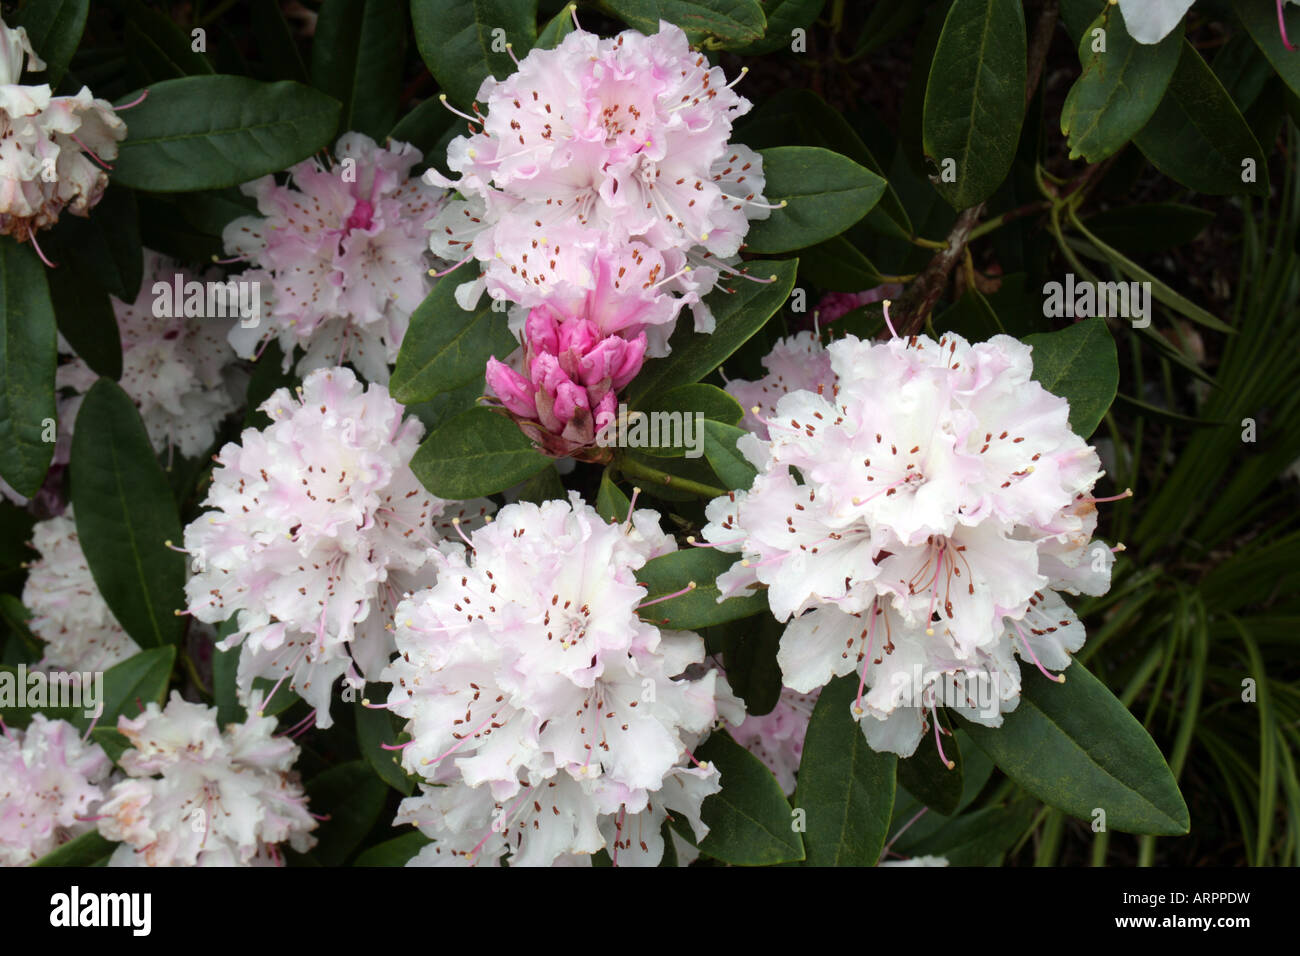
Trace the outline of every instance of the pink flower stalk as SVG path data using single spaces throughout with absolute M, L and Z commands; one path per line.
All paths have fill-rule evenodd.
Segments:
M 559 456 L 580 454 L 594 443 L 597 432 L 616 418 L 616 392 L 635 378 L 643 362 L 648 342 L 644 330 L 630 340 L 617 334 L 604 335 L 597 323 L 587 318 L 567 319 L 548 304 L 531 309 L 525 324 L 525 345 L 522 364 L 527 376 L 494 357 L 488 360 L 486 381 L 506 409 L 547 454 Z

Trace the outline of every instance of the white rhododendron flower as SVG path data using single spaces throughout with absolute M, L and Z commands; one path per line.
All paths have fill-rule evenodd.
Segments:
M 574 492 L 568 501 L 508 505 L 491 524 L 473 533 L 470 553 L 454 552 L 443 561 L 436 586 L 415 594 L 397 609 L 397 657 L 381 678 L 393 684 L 387 708 L 406 719 L 411 742 L 403 747 L 402 766 L 425 779 L 421 795 L 405 800 L 397 822 L 413 822 L 435 841 L 414 862 L 432 864 L 495 862 L 508 852 L 512 865 L 550 865 L 573 854 L 587 856 L 605 848 L 618 865 L 657 863 L 662 852 L 660 829 L 666 813 L 683 814 L 701 838 L 700 802 L 719 787 L 716 768 L 696 764 L 690 752 L 718 716 L 721 678 L 712 668 L 689 678 L 683 674 L 704 660 L 704 642 L 692 633 L 663 630 L 637 616 L 647 596 L 635 573 L 646 561 L 677 549 L 651 510 L 636 511 L 625 524 L 607 523 Z
M 99 744 L 83 741 L 80 731 L 64 720 L 48 720 L 43 714 L 35 713 L 26 729 L 4 727 L 0 737 L 0 866 L 21 866 L 30 864 L 73 838 L 94 829 L 94 823 L 86 819 L 104 795 L 103 785 L 113 766 Z
M 723 271 L 731 273 L 750 219 L 768 217 L 761 157 L 747 147 L 729 142 L 733 120 L 749 111 L 750 103 L 732 90 L 722 71 L 692 49 L 682 29 L 663 21 L 651 37 L 630 29 L 608 40 L 578 28 L 552 49 L 533 49 L 506 80 L 487 77 L 477 95 L 487 112 L 469 116 L 471 134 L 451 141 L 447 164 L 460 178 L 451 180 L 432 170 L 425 177 L 435 185 L 456 187 L 462 198 L 451 200 L 430 225 L 432 251 L 451 261 L 478 260 L 484 276 L 460 287 L 457 298 L 469 309 L 485 287 L 491 296 L 535 307 L 554 285 L 593 289 L 598 278 L 574 252 L 604 234 L 618 246 L 641 243 L 664 262 L 654 280 L 661 293 L 681 295 L 694 309 L 699 330 L 712 331 L 712 317 L 700 300 Z
M 30 71 L 44 71 L 45 63 L 37 56 L 23 27 L 9 28 L 0 20 L 0 234 L 35 243 L 35 232 L 52 226 L 65 209 L 85 217 L 102 196 L 108 181 L 107 164 L 117 156 L 118 144 L 126 136 L 126 126 L 108 102 L 95 98 L 85 86 L 74 96 L 54 97 L 50 85 L 18 85 L 25 64 Z
M 63 515 L 37 522 L 32 529 L 32 545 L 40 556 L 30 563 L 22 595 L 23 605 L 33 613 L 28 624 L 32 632 L 45 643 L 41 666 L 58 670 L 77 671 L 102 671 L 134 655 L 141 649 L 118 623 L 95 583 L 78 539 L 73 509 L 69 506 Z
M 199 279 L 174 260 L 146 249 L 140 293 L 130 305 L 112 297 L 111 301 L 121 337 L 123 365 L 119 384 L 138 407 L 152 443 L 159 452 L 174 447 L 187 457 L 201 456 L 212 444 L 221 420 L 238 408 L 228 380 L 237 357 L 225 338 L 237 320 L 229 318 L 171 316 L 171 309 L 156 310 L 155 283 L 183 284 Z M 100 378 L 80 357 L 58 366 L 57 386 L 71 388 L 78 394 L 60 403 L 60 428 L 70 436 L 82 397 Z
M 1019 655 L 1040 668 L 1064 668 L 1083 641 L 1083 629 L 1055 591 L 1102 593 L 1109 584 L 1110 550 L 1090 543 L 1097 517 L 1091 489 L 1101 475 L 1097 453 L 1069 429 L 1068 405 L 1032 380 L 1031 348 L 1005 335 L 973 346 L 950 332 L 936 342 L 923 335 L 877 343 L 847 337 L 830 345 L 831 383 L 780 395 L 770 416 L 757 413 L 769 436 L 747 435 L 738 446 L 760 471 L 751 487 L 710 502 L 705 536 L 716 547 L 743 557 L 717 580 L 724 596 L 765 585 L 772 612 L 788 624 L 777 655 L 787 687 L 809 693 L 836 677 L 860 670 L 860 689 L 852 709 L 873 748 L 912 754 L 935 706 L 947 706 L 993 727 L 1020 699 Z M 785 343 L 768 365 L 775 370 L 791 347 Z
M 99 832 L 107 839 L 120 842 L 109 862 L 113 866 L 198 866 L 277 865 L 282 861 L 277 845 L 286 842 L 299 852 L 307 852 L 317 842 L 310 832 L 318 825 L 306 808 L 306 796 L 292 768 L 300 749 L 287 735 L 275 735 L 276 719 L 251 715 L 245 722 L 218 729 L 215 708 L 185 701 L 174 690 L 165 709 L 152 700 L 135 720 L 120 716 L 117 729 L 132 743 L 118 761 L 130 778 L 114 785 L 100 809 Z M 253 711 L 261 700 L 254 696 Z
M 338 139 L 333 167 L 309 158 L 290 169 L 290 184 L 280 185 L 271 174 L 244 185 L 241 190 L 257 200 L 260 215 L 236 218 L 226 226 L 222 237 L 228 253 L 254 267 L 236 277 L 243 282 L 258 281 L 263 300 L 260 321 L 254 325 L 235 324 L 229 338 L 242 357 L 253 357 L 264 342 L 277 338 L 288 369 L 297 345 L 306 351 L 296 368 L 299 373 L 350 362 L 371 381 L 386 383 L 413 312 L 431 288 L 426 225 L 442 203 L 444 191 L 408 174 L 422 159 L 422 153 L 407 143 L 393 142 L 382 148 L 362 133 L 350 132 Z
M 424 430 L 418 419 L 403 419 L 403 409 L 380 384 L 364 388 L 350 369 L 332 368 L 309 373 L 297 395 L 280 388 L 260 407 L 273 421 L 265 430 L 248 429 L 220 451 L 205 504 L 212 508 L 185 528 L 185 544 L 195 572 L 187 584 L 189 612 L 214 625 L 235 615 L 236 628 L 221 646 L 242 646 L 238 677 L 241 692 L 247 695 L 256 676 L 284 682 L 317 709 L 317 726 L 328 727 L 331 686 L 344 673 L 355 687 L 377 676 L 392 654 L 391 614 L 405 592 L 433 583 L 435 550 L 462 546 L 452 523 L 480 519 L 492 509 L 488 501 L 445 502 L 425 491 L 408 466 Z

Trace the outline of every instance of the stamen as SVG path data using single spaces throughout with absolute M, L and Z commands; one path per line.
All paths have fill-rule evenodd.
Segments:
M 55 269 L 58 265 L 50 261 L 43 252 L 37 240 L 35 231 L 31 231 L 28 235 L 30 241 L 38 256 L 47 267 Z
M 436 278 L 440 278 L 452 272 L 473 258 L 473 254 L 471 253 L 445 270 L 439 271 L 432 269 L 428 270 L 428 276 Z
M 940 724 L 936 710 L 932 702 L 930 710 L 933 722 L 937 749 L 941 760 L 949 771 L 955 768 L 955 762 L 946 757 L 941 743 Z
M 884 320 L 891 334 L 891 337 L 895 339 L 899 338 L 898 334 L 892 323 L 889 311 L 891 304 L 889 298 L 882 301 Z
M 144 89 L 138 98 L 130 103 L 112 107 L 116 111 L 129 109 L 137 106 L 145 100 L 149 94 L 149 89 Z
M 1286 27 L 1284 11 L 1284 5 L 1287 0 L 1277 0 L 1277 16 L 1281 38 L 1286 49 L 1291 52 L 1295 52 L 1298 49 L 1289 40 Z
M 1012 624 L 1023 645 L 1028 652 L 1038 670 L 1048 679 L 1058 683 L 1065 683 L 1065 676 L 1061 674 L 1054 675 L 1047 671 L 1041 663 L 1020 628 L 1018 623 L 1013 619 Z
M 697 585 L 695 581 L 690 581 L 686 587 L 676 592 L 647 601 L 637 606 L 634 610 L 639 611 L 646 607 L 679 597 L 696 589 Z
M 482 122 L 479 118 L 470 115 L 461 111 L 449 104 L 447 95 L 444 93 L 439 93 L 439 99 L 443 106 L 455 115 L 467 120 L 472 124 Z

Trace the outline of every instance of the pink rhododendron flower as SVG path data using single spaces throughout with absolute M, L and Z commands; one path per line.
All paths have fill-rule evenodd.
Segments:
M 585 318 L 563 320 L 549 305 L 532 309 L 526 323 L 523 363 L 527 376 L 492 357 L 486 369 L 486 382 L 513 418 L 544 451 L 555 456 L 584 455 L 592 447 L 597 433 L 616 418 L 616 392 L 632 380 L 640 369 L 646 349 L 646 336 L 643 331 L 630 341 L 617 334 L 603 335 L 595 322 Z
M 426 225 L 442 202 L 443 192 L 408 174 L 423 157 L 413 146 L 395 141 L 382 148 L 362 133 L 344 133 L 335 149 L 336 164 L 330 168 L 311 158 L 290 169 L 291 184 L 281 185 L 270 175 L 244 185 L 243 192 L 256 198 L 260 215 L 241 217 L 227 224 L 223 237 L 228 253 L 251 263 L 253 268 L 237 277 L 244 282 L 258 281 L 264 298 L 260 323 L 247 329 L 241 323 L 230 330 L 230 340 L 242 357 L 253 357 L 262 341 L 278 339 L 288 369 L 296 345 L 306 350 L 296 369 L 300 372 L 351 362 L 371 381 L 386 383 L 413 311 L 431 289 Z
M 95 828 L 86 818 L 104 796 L 103 785 L 113 765 L 98 743 L 83 741 L 80 731 L 64 720 L 48 720 L 43 714 L 35 713 L 26 729 L 5 727 L 0 735 L 0 866 L 22 866 L 30 864 L 70 840 Z
M 34 86 L 18 85 L 25 63 L 31 71 L 45 70 L 45 63 L 37 56 L 23 27 L 9 28 L 0 20 L 0 235 L 11 235 L 20 242 L 35 239 L 35 232 L 52 226 L 65 209 L 85 217 L 102 196 L 108 181 L 106 170 L 117 155 L 118 143 L 126 136 L 126 127 L 108 102 L 95 98 L 85 86 L 74 96 L 53 97 L 49 84 Z
M 41 666 L 68 671 L 102 671 L 137 653 L 140 648 L 118 623 L 96 586 L 78 539 L 73 511 L 70 506 L 65 514 L 35 523 L 31 543 L 40 556 L 28 565 L 28 574 L 22 594 L 23 605 L 33 613 L 28 623 L 32 633 L 45 642 Z
M 156 315 L 154 283 L 188 282 L 198 278 L 169 258 L 146 249 L 140 292 L 131 304 L 110 298 L 121 336 L 123 368 L 119 383 L 138 408 L 154 447 L 161 452 L 173 447 L 188 457 L 198 457 L 211 447 L 222 419 L 239 407 L 235 395 L 243 396 L 245 377 L 234 368 L 237 357 L 225 337 L 236 324 L 236 319 Z M 57 368 L 57 386 L 74 390 L 76 394 L 61 401 L 59 412 L 61 445 L 54 460 L 66 462 L 75 420 L 83 394 L 97 382 L 100 376 L 76 356 Z M 215 278 L 215 271 L 202 279 Z
M 99 831 L 105 838 L 121 842 L 108 863 L 112 866 L 207 866 L 280 865 L 278 844 L 287 842 L 298 852 L 306 852 L 317 842 L 311 831 L 318 825 L 306 808 L 306 796 L 292 768 L 300 749 L 287 735 L 275 735 L 275 718 L 255 716 L 261 698 L 253 698 L 253 714 L 245 722 L 218 729 L 215 708 L 185 701 L 174 690 L 164 710 L 152 700 L 135 720 L 119 716 L 117 729 L 132 743 L 118 761 L 129 778 L 115 785 L 100 809 Z
M 636 511 L 625 524 L 607 523 L 573 492 L 569 500 L 508 505 L 491 524 L 474 532 L 470 552 L 446 556 L 436 585 L 405 600 L 397 612 L 397 658 L 382 676 L 393 684 L 387 708 L 406 719 L 411 741 L 402 751 L 402 766 L 425 779 L 421 795 L 404 800 L 398 822 L 413 822 L 435 841 L 412 862 L 423 865 L 495 862 L 508 852 L 512 865 L 547 865 L 607 849 L 617 864 L 656 864 L 663 849 L 658 835 L 666 812 L 683 813 L 702 838 L 699 803 L 719 786 L 716 768 L 694 764 L 691 751 L 719 714 L 720 675 L 710 668 L 689 679 L 683 673 L 704 661 L 704 642 L 692 633 L 662 630 L 637 615 L 647 596 L 635 573 L 646 561 L 676 549 L 651 510 Z
M 186 527 L 184 541 L 195 571 L 187 585 L 189 611 L 204 622 L 218 623 L 234 615 L 237 625 L 222 647 L 242 646 L 238 677 L 242 694 L 247 695 L 256 676 L 284 682 L 317 709 L 317 726 L 330 726 L 329 701 L 332 684 L 342 674 L 359 687 L 363 675 L 373 680 L 392 655 L 391 614 L 405 592 L 432 583 L 436 549 L 461 547 L 451 522 L 480 518 L 492 508 L 486 501 L 448 503 L 427 493 L 410 470 L 409 463 L 424 430 L 417 419 L 403 419 L 403 409 L 380 384 L 364 388 L 349 369 L 333 367 L 308 374 L 296 397 L 286 389 L 277 390 L 261 407 L 273 421 L 264 431 L 249 429 L 221 450 L 205 504 L 213 508 Z
M 776 408 L 757 417 L 767 432 L 742 438 L 737 446 L 760 471 L 751 488 L 710 502 L 704 534 L 716 547 L 744 557 L 717 580 L 723 595 L 764 585 L 772 612 L 788 624 L 777 655 L 787 687 L 809 693 L 835 677 L 860 670 L 860 690 L 853 709 L 871 746 L 907 755 L 914 750 L 935 706 L 943 705 L 995 727 L 1019 699 L 1020 675 L 1016 655 L 1059 670 L 1083 641 L 1083 629 L 1055 592 L 1062 589 L 1100 593 L 1109 585 L 1109 548 L 1094 554 L 1095 501 L 1090 491 L 1101 474 L 1096 452 L 1069 429 L 1068 404 L 1032 381 L 1031 348 L 1003 335 L 974 346 L 950 332 L 936 342 L 923 335 L 874 344 L 849 336 L 830 345 L 831 384 L 777 394 L 784 385 L 779 373 L 768 387 Z M 787 341 L 767 361 L 775 373 L 792 347 Z
M 577 29 L 553 49 L 534 49 L 504 81 L 488 76 L 477 96 L 487 113 L 465 117 L 482 129 L 451 141 L 447 164 L 460 178 L 452 181 L 431 170 L 425 177 L 435 185 L 456 187 L 462 198 L 450 201 L 431 224 L 431 247 L 436 254 L 450 260 L 478 259 L 484 277 L 461 289 L 461 304 L 470 308 L 485 286 L 493 296 L 532 306 L 539 287 L 552 280 L 538 269 L 572 248 L 580 235 L 606 235 L 617 246 L 640 242 L 663 256 L 662 294 L 685 294 L 703 331 L 711 331 L 713 319 L 700 299 L 722 271 L 731 271 L 751 218 L 766 218 L 761 157 L 746 147 L 729 143 L 732 122 L 751 106 L 726 83 L 724 73 L 691 48 L 682 29 L 662 21 L 653 37 L 629 30 L 609 40 Z M 520 244 L 534 250 L 525 265 Z M 688 281 L 687 266 L 699 273 Z

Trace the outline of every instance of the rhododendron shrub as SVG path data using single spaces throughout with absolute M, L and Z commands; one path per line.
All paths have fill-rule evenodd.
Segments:
M 91 866 L 951 866 L 1046 863 L 1294 863 L 1295 619 L 1297 408 L 1300 250 L 1296 168 L 1300 12 L 1277 0 L 949 0 L 908 4 L 759 0 L 98 4 L 24 0 L 4 4 L 0 57 L 0 863 Z

